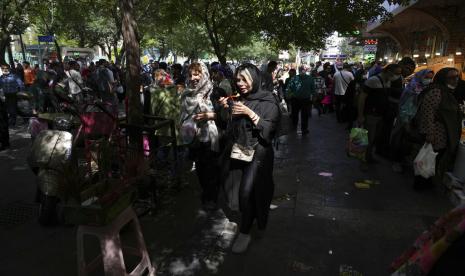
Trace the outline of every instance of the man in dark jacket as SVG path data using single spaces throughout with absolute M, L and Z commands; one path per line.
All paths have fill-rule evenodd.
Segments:
M 315 86 L 314 81 L 312 77 L 306 74 L 306 70 L 304 66 L 300 66 L 299 69 L 299 75 L 291 79 L 289 84 L 288 91 L 292 98 L 292 102 L 291 115 L 294 127 L 297 128 L 298 123 L 300 114 L 301 127 L 302 135 L 307 135 L 309 132 L 308 128 L 308 124 L 309 112 L 311 112 L 311 99 L 315 92 Z
M 24 84 L 19 77 L 14 74 L 10 73 L 10 66 L 7 64 L 2 64 L 1 67 L 2 71 L 2 75 L 0 78 L 0 87 L 2 90 L 5 98 L 5 102 L 8 114 L 9 122 L 9 126 L 15 126 L 16 122 L 17 110 L 17 92 L 24 90 Z

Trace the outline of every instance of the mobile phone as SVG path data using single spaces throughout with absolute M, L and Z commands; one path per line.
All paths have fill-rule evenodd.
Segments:
M 235 94 L 237 95 L 232 95 L 227 97 L 229 101 L 230 98 L 232 101 L 238 101 L 239 99 L 239 95 Z

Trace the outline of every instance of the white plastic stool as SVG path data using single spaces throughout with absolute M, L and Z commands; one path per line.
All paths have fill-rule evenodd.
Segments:
M 155 276 L 155 270 L 151 263 L 145 244 L 142 232 L 136 215 L 132 208 L 128 206 L 111 224 L 104 226 L 87 226 L 79 225 L 77 232 L 77 251 L 79 276 L 87 276 L 89 272 L 95 269 L 100 262 L 100 257 L 102 257 L 104 270 L 106 276 L 138 276 L 147 271 L 149 276 Z M 137 248 L 130 248 L 124 247 L 125 252 L 142 258 L 139 264 L 130 273 L 126 272 L 120 238 L 120 230 L 129 223 L 132 223 L 137 239 Z M 88 264 L 85 262 L 84 245 L 84 235 L 90 235 L 95 236 L 99 239 L 102 252 L 102 254 Z

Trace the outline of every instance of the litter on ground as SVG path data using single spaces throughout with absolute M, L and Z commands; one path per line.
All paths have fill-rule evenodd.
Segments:
M 321 172 L 320 171 L 319 176 L 327 177 L 331 177 L 334 175 L 332 173 L 326 172 Z
M 300 262 L 294 261 L 291 265 L 293 271 L 296 272 L 308 272 L 314 268 L 312 267 Z
M 340 270 L 339 268 L 340 273 L 339 276 L 363 276 L 363 274 L 353 269 L 353 267 L 348 265 L 340 265 Z

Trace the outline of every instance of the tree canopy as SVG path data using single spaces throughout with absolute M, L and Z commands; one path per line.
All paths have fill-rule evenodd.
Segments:
M 134 0 L 134 18 L 138 24 L 138 39 L 142 46 L 158 47 L 165 57 L 169 51 L 177 55 L 182 55 L 194 59 L 207 52 L 214 53 L 223 64 L 227 58 L 237 58 L 238 53 L 244 54 L 243 58 L 249 58 L 248 49 L 255 53 L 260 45 L 262 51 L 269 49 L 289 49 L 291 45 L 306 51 L 322 48 L 326 38 L 335 31 L 343 32 L 355 30 L 376 17 L 389 15 L 382 5 L 383 0 L 367 0 L 363 1 L 341 0 L 330 1 L 324 0 L 195 0 Z M 109 57 L 119 57 L 124 48 L 120 49 L 122 37 L 121 28 L 122 17 L 121 0 L 23 0 L 9 1 L 3 0 L 0 15 L 0 32 L 2 36 L 0 47 L 3 52 L 7 44 L 6 40 L 11 34 L 22 32 L 30 23 L 42 34 L 52 34 L 63 39 L 73 39 L 80 47 L 100 46 Z M 408 0 L 390 1 L 405 4 Z

